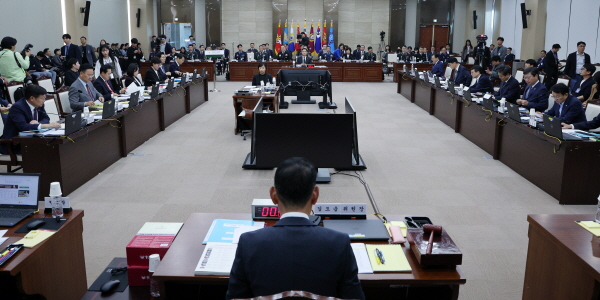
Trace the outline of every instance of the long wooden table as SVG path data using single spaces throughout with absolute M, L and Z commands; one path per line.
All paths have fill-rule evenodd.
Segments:
M 599 299 L 600 295 L 600 238 L 596 237 L 574 221 L 591 221 L 596 216 L 591 215 L 529 215 L 527 219 L 529 223 L 529 229 L 528 233 L 529 241 L 522 299 L 526 300 L 549 299 Z
M 326 66 L 330 72 L 332 77 L 332 81 L 337 82 L 381 82 L 383 77 L 382 63 L 354 63 L 332 62 L 315 62 L 314 65 L 319 65 Z M 229 62 L 230 78 L 231 81 L 252 81 L 253 76 L 258 73 L 258 62 Z M 267 62 L 266 65 L 267 68 L 266 73 L 270 74 L 275 77 L 281 68 L 293 66 L 291 62 Z
M 33 248 L 24 248 L 0 267 L 0 299 L 21 299 L 26 295 L 41 295 L 48 300 L 63 300 L 80 299 L 87 289 L 83 241 L 82 235 L 83 229 L 82 219 L 84 215 L 83 210 L 76 210 L 63 216 L 68 219 L 55 234 Z M 5 235 L 9 239 L 1 245 L 2 250 L 8 245 L 16 242 L 24 237 L 26 233 L 15 233 L 29 218 L 8 229 Z M 45 214 L 41 212 L 31 218 L 43 218 Z
M 180 66 L 181 72 L 186 72 L 193 73 L 196 69 L 199 74 L 204 67 L 208 73 L 208 80 L 213 82 L 215 73 L 215 64 L 212 62 L 192 62 L 186 61 Z M 151 63 L 148 61 L 140 63 L 140 75 L 144 78 L 147 70 L 151 67 Z M 168 67 L 167 65 L 164 66 Z
M 485 111 L 482 106 L 469 102 L 461 96 L 451 94 L 399 70 L 397 91 L 406 98 L 437 118 L 491 155 L 558 200 L 560 204 L 595 204 L 600 193 L 600 186 L 595 178 L 600 167 L 600 143 L 591 141 L 561 141 L 545 136 L 543 132 L 512 120 L 505 115 L 494 112 Z
M 249 214 L 219 213 L 192 213 L 184 224 L 167 253 L 152 277 L 160 283 L 162 299 L 189 299 L 181 297 L 180 292 L 181 286 L 198 285 L 217 285 L 226 287 L 228 283 L 228 276 L 194 276 L 194 271 L 204 249 L 202 238 L 208 230 L 213 220 L 217 218 L 242 220 L 250 218 Z M 466 283 L 466 279 L 458 268 L 454 269 L 422 269 L 406 242 L 403 247 L 406 256 L 412 268 L 412 273 L 393 273 L 359 274 L 359 278 L 364 289 L 368 288 L 389 290 L 391 285 L 423 286 L 431 289 L 442 286 L 449 286 L 451 290 L 450 295 L 438 299 L 458 299 L 459 286 Z M 403 216 L 386 216 L 390 220 L 403 220 Z M 375 218 L 373 215 L 368 218 Z
M 56 181 L 61 182 L 62 192 L 66 196 L 97 175 L 122 157 L 126 157 L 129 153 L 194 109 L 208 100 L 208 82 L 205 77 L 182 85 L 170 92 L 161 94 L 155 99 L 142 102 L 136 107 L 123 110 L 119 112 L 109 120 L 99 121 L 85 127 L 67 137 L 45 138 L 17 137 L 12 140 L 21 144 L 23 172 L 28 173 L 41 173 L 39 200 L 49 193 L 50 183 Z

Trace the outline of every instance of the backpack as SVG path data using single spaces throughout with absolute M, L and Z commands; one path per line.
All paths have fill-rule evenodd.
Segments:
M 14 91 L 13 98 L 12 98 L 14 103 L 15 102 L 25 97 L 24 90 L 24 88 L 23 87 L 19 87 Z

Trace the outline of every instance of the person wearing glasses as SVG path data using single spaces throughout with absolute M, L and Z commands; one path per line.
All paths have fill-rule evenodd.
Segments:
M 522 99 L 516 100 L 516 103 L 523 106 L 528 109 L 534 108 L 537 111 L 543 112 L 547 109 L 548 105 L 548 92 L 546 88 L 539 80 L 539 70 L 535 67 L 530 67 L 525 69 L 523 78 L 527 85 L 524 91 Z
M 104 102 L 104 98 L 101 93 L 97 91 L 92 83 L 92 80 L 94 76 L 94 70 L 90 64 L 83 64 L 79 69 L 79 75 L 78 79 L 73 82 L 69 89 L 69 98 L 70 106 L 73 111 L 78 111 L 83 110 L 84 107 L 88 107 L 94 105 L 95 100 L 102 102 Z
M 586 122 L 585 112 L 581 103 L 575 96 L 569 94 L 569 89 L 564 83 L 559 83 L 552 86 L 551 90 L 552 96 L 555 101 L 554 106 L 546 112 L 547 115 L 558 118 L 564 123 L 569 124 Z

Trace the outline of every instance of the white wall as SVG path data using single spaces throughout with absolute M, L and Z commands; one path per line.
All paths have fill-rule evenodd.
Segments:
M 105 39 L 109 43 L 124 43 L 129 42 L 128 34 L 127 4 L 127 0 L 92 0 L 90 8 L 90 13 L 88 25 L 88 44 L 98 48 L 101 39 Z M 79 44 L 79 37 L 73 37 L 76 44 Z M 143 44 L 146 40 L 145 37 L 138 37 Z M 133 16 L 136 12 L 132 12 Z M 144 26 L 140 23 L 140 27 Z
M 472 16 L 472 11 L 467 11 L 467 0 L 455 0 L 455 11 L 453 33 L 453 40 L 451 46 L 453 52 L 457 53 L 461 53 L 462 49 L 465 44 L 466 39 L 474 40 L 474 37 L 466 37 L 465 31 L 467 19 L 470 20 L 469 15 L 470 13 Z
M 0 19 L 0 28 L 2 28 L 2 33 L 0 39 L 5 36 L 11 36 L 17 39 L 17 51 L 21 51 L 26 44 L 30 43 L 34 45 L 31 53 L 36 53 L 46 48 L 54 49 L 61 47 L 63 43 L 61 38 L 62 34 L 62 24 L 60 0 L 20 0 L 16 1 L 10 0 L 0 0 L 0 5 L 3 13 Z
M 193 28 L 193 34 L 195 38 L 197 43 L 201 45 L 206 45 L 206 5 L 205 0 L 195 0 L 195 28 Z
M 520 55 L 523 25 L 522 21 L 520 4 L 524 2 L 523 0 L 503 0 L 501 4 L 501 13 L 500 34 L 504 39 L 504 46 L 512 48 L 515 55 L 516 59 L 521 59 Z M 492 41 L 495 45 L 497 37 L 493 37 Z
M 417 13 L 418 5 L 417 1 L 407 1 L 406 6 L 405 40 L 403 44 L 409 46 L 413 46 L 413 51 L 416 46 L 417 24 L 418 20 L 417 19 Z

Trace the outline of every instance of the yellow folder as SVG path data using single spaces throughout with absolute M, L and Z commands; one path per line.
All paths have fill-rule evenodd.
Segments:
M 372 268 L 374 272 L 411 272 L 412 269 L 404 253 L 404 249 L 401 245 L 381 244 L 367 244 L 366 247 L 369 258 Z M 379 260 L 375 250 L 379 250 L 383 255 L 384 261 L 382 264 Z
M 27 248 L 32 248 L 40 243 L 55 233 L 55 231 L 39 230 L 32 230 L 22 239 L 16 242 L 15 244 L 22 244 Z
M 577 221 L 575 222 L 584 228 L 597 237 L 600 237 L 600 224 L 596 222 L 592 221 Z

